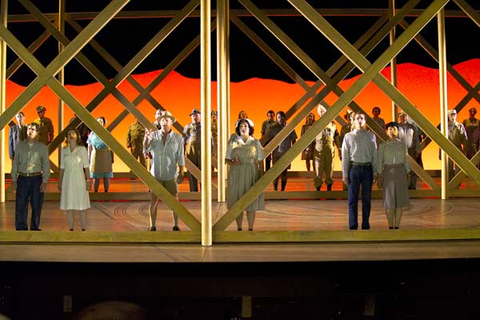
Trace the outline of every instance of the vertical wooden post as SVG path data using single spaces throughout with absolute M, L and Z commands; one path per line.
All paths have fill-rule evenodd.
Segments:
M 212 139 L 211 128 L 211 40 L 211 4 L 210 0 L 202 0 L 200 4 L 201 8 L 201 13 L 200 17 L 201 23 L 201 104 L 202 130 L 201 136 L 202 150 L 202 156 L 201 163 L 202 167 L 201 182 L 201 217 L 202 225 L 201 230 L 202 246 L 212 246 L 212 200 L 211 185 L 212 181 L 211 168 L 211 143 Z
M 393 86 L 397 87 L 397 62 L 395 56 L 391 61 L 390 65 L 391 67 L 391 82 Z M 391 20 L 396 14 L 395 4 L 395 0 L 389 0 L 389 14 Z M 398 107 L 396 103 L 392 99 L 392 119 L 393 121 L 397 121 L 398 115 Z M 391 31 L 390 30 L 389 37 L 390 45 L 395 41 L 396 37 L 396 27 L 394 26 Z
M 59 31 L 63 34 L 65 34 L 65 10 L 66 0 L 59 0 L 59 8 L 58 27 Z M 57 134 L 64 129 L 64 103 L 62 99 L 58 98 L 58 115 L 57 130 Z M 64 86 L 64 69 L 62 67 L 57 76 L 58 81 Z M 61 153 L 62 145 L 61 143 L 58 148 L 58 167 L 60 168 Z M 59 40 L 58 47 L 58 53 L 60 54 L 64 49 L 64 47 Z
M 225 163 L 226 146 L 228 141 L 228 111 L 230 108 L 230 101 L 229 90 L 230 86 L 229 69 L 230 64 L 229 45 L 229 0 L 217 1 L 217 87 L 218 131 L 218 145 L 217 149 L 218 171 L 218 202 L 226 202 L 226 183 L 227 167 Z
M 7 76 L 6 61 L 7 51 L 6 42 L 0 39 L 0 115 L 4 112 L 6 108 L 6 88 Z M 6 129 L 8 126 L 7 124 L 5 127 L 0 129 L 0 201 L 1 203 L 5 202 L 5 148 L 5 137 Z M 5 27 L 7 27 L 7 21 L 8 17 L 7 13 L 8 7 L 8 0 L 1 0 L 0 23 Z
M 444 8 L 438 12 L 437 18 L 438 30 L 438 41 L 439 63 L 439 77 L 440 99 L 441 127 L 442 134 L 448 139 L 448 115 L 447 117 L 448 108 L 447 73 L 446 45 L 445 24 L 445 15 Z M 442 150 L 441 155 L 442 168 L 441 175 L 441 198 L 445 200 L 449 198 L 448 191 L 448 158 L 446 153 Z

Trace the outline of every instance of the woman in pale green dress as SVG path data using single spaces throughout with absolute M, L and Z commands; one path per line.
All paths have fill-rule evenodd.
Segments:
M 227 201 L 227 207 L 230 209 L 257 181 L 261 175 L 261 165 L 263 158 L 263 150 L 259 141 L 253 137 L 253 122 L 248 119 L 244 119 L 237 122 L 236 131 L 236 135 L 231 137 L 228 143 L 226 154 L 226 161 L 230 166 L 228 178 Z M 256 211 L 265 209 L 263 193 L 249 205 L 243 209 L 247 212 L 248 228 L 252 232 L 254 224 Z M 238 231 L 242 231 L 243 211 L 236 219 Z

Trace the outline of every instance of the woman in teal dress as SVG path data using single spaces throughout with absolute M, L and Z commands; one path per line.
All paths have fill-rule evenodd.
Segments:
M 113 178 L 113 154 L 106 144 L 92 131 L 89 136 L 87 141 L 88 147 L 88 154 L 90 161 L 90 175 L 94 180 L 94 191 L 98 192 L 100 181 L 103 177 L 104 192 L 108 192 L 110 183 L 110 179 Z M 103 117 L 98 117 L 97 120 L 102 126 L 106 126 L 106 119 Z
M 236 135 L 231 137 L 228 144 L 226 152 L 226 161 L 230 166 L 228 178 L 227 201 L 227 207 L 230 209 L 257 181 L 261 175 L 261 165 L 263 158 L 263 150 L 259 141 L 252 136 L 254 131 L 252 121 L 248 119 L 243 119 L 237 122 L 236 131 Z M 261 210 L 265 209 L 263 193 L 249 205 L 243 209 L 247 212 L 248 228 L 252 232 L 257 210 Z M 238 231 L 242 231 L 243 211 L 236 219 Z

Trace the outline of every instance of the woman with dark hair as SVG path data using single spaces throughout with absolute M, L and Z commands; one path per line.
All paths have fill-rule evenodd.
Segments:
M 227 206 L 229 209 L 254 185 L 261 175 L 261 163 L 263 159 L 263 150 L 259 141 L 253 137 L 254 130 L 252 121 L 248 119 L 244 119 L 237 122 L 236 129 L 236 136 L 230 139 L 226 151 L 226 162 L 230 167 L 228 178 L 227 201 Z M 250 231 L 253 229 L 255 219 L 256 211 L 264 209 L 264 198 L 262 194 L 244 209 L 247 213 L 248 227 Z M 236 219 L 238 231 L 242 231 L 243 211 Z
M 398 134 L 399 124 L 395 122 L 391 122 L 386 125 L 387 133 L 389 140 L 379 145 L 377 173 L 378 171 L 378 185 L 382 188 L 383 192 L 384 208 L 386 211 L 389 229 L 399 229 L 401 219 L 403 210 L 409 208 L 410 202 L 408 187 L 408 173 L 410 170 L 407 158 L 407 149 L 404 143 L 398 139 Z
M 313 163 L 314 159 L 315 140 L 302 152 L 301 159 L 306 161 L 306 165 L 307 171 L 310 171 L 311 163 Z M 305 120 L 305 124 L 302 126 L 301 131 L 301 136 L 303 136 L 306 131 L 314 124 L 315 120 L 315 116 L 313 113 L 309 113 Z M 315 167 L 316 166 L 312 165 L 314 171 L 315 171 Z
M 67 131 L 66 141 L 66 145 L 61 151 L 61 156 L 58 189 L 61 193 L 60 205 L 60 209 L 67 211 L 67 219 L 70 231 L 74 231 L 74 211 L 79 211 L 82 231 L 86 230 L 86 210 L 90 208 L 89 190 L 91 189 L 91 183 L 89 175 L 89 163 L 86 149 L 81 143 L 81 137 L 79 132 L 76 128 L 72 128 Z
M 94 180 L 94 191 L 98 192 L 100 181 L 103 177 L 104 192 L 108 192 L 110 183 L 110 178 L 113 178 L 113 154 L 106 144 L 92 131 L 87 141 L 88 145 L 88 153 L 90 161 L 90 175 Z M 98 117 L 97 120 L 102 126 L 106 126 L 106 119 L 103 117 Z

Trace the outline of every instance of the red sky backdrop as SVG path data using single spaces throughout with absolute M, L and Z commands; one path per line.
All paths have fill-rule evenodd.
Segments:
M 248 80 L 231 84 L 231 131 L 240 110 L 245 110 L 257 129 L 255 136 L 259 139 L 261 123 L 266 119 L 266 113 L 269 109 L 286 111 L 304 94 L 304 90 L 298 85 L 275 80 L 254 78 Z M 440 122 L 439 99 L 439 81 L 438 70 L 411 64 L 400 64 L 398 68 L 398 89 L 436 125 Z M 183 126 L 190 121 L 189 114 L 193 108 L 200 108 L 200 80 L 188 78 L 172 71 L 151 94 L 163 107 L 172 112 Z M 381 115 L 387 122 L 392 120 L 390 99 L 371 82 L 354 100 L 369 114 L 374 106 L 378 106 L 383 110 Z M 55 126 L 55 133 L 58 134 L 57 96 L 46 86 L 23 109 L 27 123 L 32 121 L 37 117 L 36 106 L 43 105 L 47 108 L 47 117 L 51 118 Z M 93 112 L 93 116 L 104 116 L 109 123 L 122 111 L 124 107 L 110 94 Z M 453 67 L 474 87 L 480 80 L 480 59 L 472 59 Z M 100 84 L 94 83 L 89 85 L 79 86 L 66 86 L 69 91 L 85 106 L 104 88 Z M 448 94 L 449 108 L 454 108 L 467 93 L 453 77 L 448 75 Z M 433 142 L 423 154 L 426 169 L 439 169 L 438 148 Z M 112 133 L 124 146 L 128 127 L 135 120 L 130 114 Z M 8 80 L 6 102 L 8 107 L 25 88 Z M 119 88 L 132 102 L 139 93 L 125 80 Z M 132 76 L 145 87 L 162 71 Z M 154 107 L 144 100 L 138 107 L 148 118 L 153 118 L 155 111 Z M 480 111 L 479 103 L 475 100 L 471 100 L 460 113 L 458 117 L 459 122 L 468 117 L 468 108 L 475 107 Z M 130 171 L 119 158 L 114 165 L 114 172 L 125 172 Z M 305 166 L 299 155 L 292 165 L 292 170 L 305 170 Z M 212 109 L 217 109 L 216 82 L 212 82 Z M 346 91 L 358 77 L 341 81 L 340 87 Z M 67 123 L 74 113 L 65 106 L 65 122 Z M 336 101 L 337 97 L 331 93 L 325 100 L 331 105 Z M 385 68 L 382 72 L 386 77 L 390 78 L 390 68 Z M 336 170 L 340 170 L 340 163 L 337 158 L 335 166 Z M 6 161 L 6 172 L 10 171 L 10 161 Z M 56 163 L 58 157 L 54 153 L 50 158 Z M 300 125 L 296 130 L 300 136 Z M 8 128 L 5 136 L 8 138 Z

